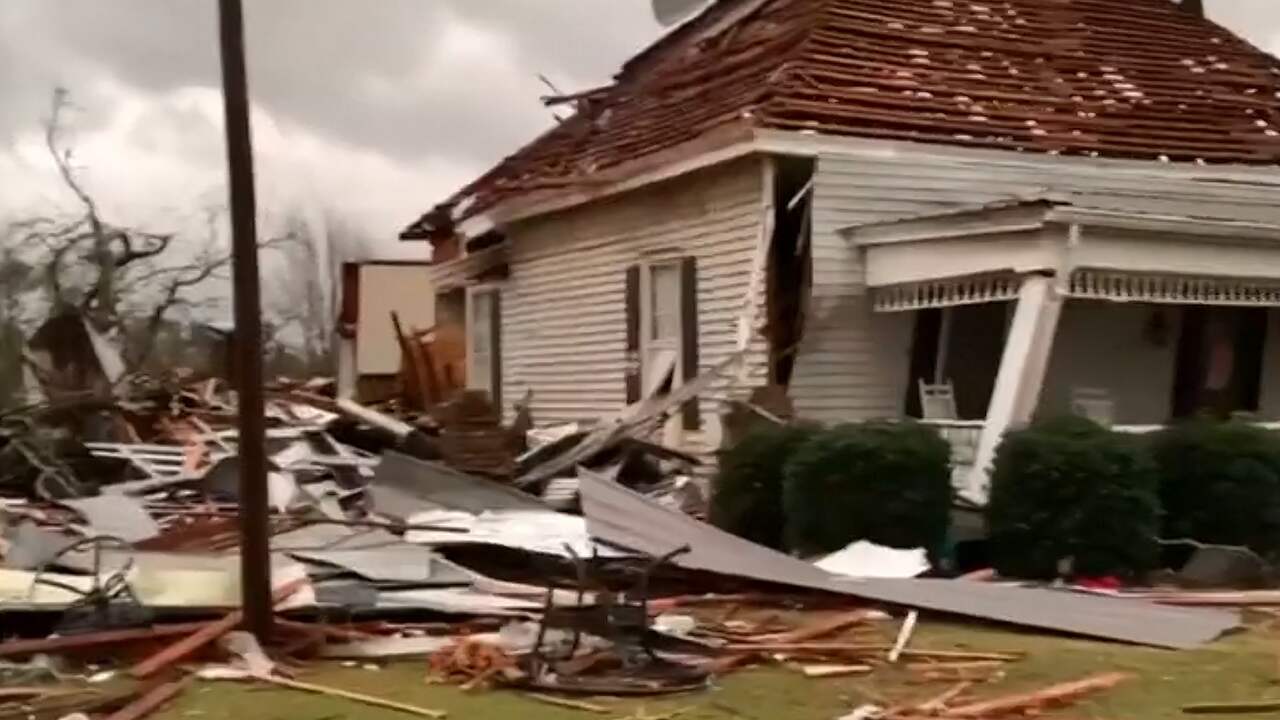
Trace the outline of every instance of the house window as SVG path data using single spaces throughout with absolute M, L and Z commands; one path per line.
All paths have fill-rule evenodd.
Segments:
M 498 346 L 499 330 L 499 296 L 497 288 L 472 288 L 468 290 L 467 315 L 467 388 L 487 392 L 496 406 L 500 401 L 499 393 L 500 383 L 499 373 L 500 351 Z
M 626 268 L 624 289 L 626 330 L 625 398 L 629 404 L 646 397 L 668 393 L 696 377 L 699 367 L 697 262 L 693 256 L 633 265 Z M 677 431 L 700 429 L 700 413 L 697 397 L 682 404 L 678 425 L 673 423 L 668 425 L 667 442 L 678 445 Z
M 645 395 L 666 391 L 679 384 L 682 330 L 680 310 L 681 305 L 680 268 L 678 262 L 648 265 L 644 326 L 645 324 L 644 357 L 642 368 Z

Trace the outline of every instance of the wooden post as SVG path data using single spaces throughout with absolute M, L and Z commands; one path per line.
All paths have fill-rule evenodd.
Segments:
M 264 429 L 264 394 L 262 384 L 262 335 L 254 179 L 244 47 L 243 16 L 240 0 L 219 0 L 220 49 L 224 95 L 224 114 L 227 145 L 232 234 L 233 297 L 235 324 L 234 338 L 239 419 L 238 434 L 242 602 L 247 629 L 265 643 L 271 633 L 272 619 L 269 543 L 269 521 Z

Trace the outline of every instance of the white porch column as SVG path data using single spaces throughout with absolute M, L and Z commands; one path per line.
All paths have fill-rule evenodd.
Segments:
M 1029 275 L 1024 279 L 1020 289 L 1014 318 L 1007 338 L 985 422 L 979 441 L 974 464 L 965 489 L 960 492 L 968 499 L 985 505 L 988 495 L 990 468 L 996 449 L 1009 427 L 1029 422 L 1035 409 L 1046 373 L 1053 341 L 1063 302 L 1052 278 L 1040 275 Z

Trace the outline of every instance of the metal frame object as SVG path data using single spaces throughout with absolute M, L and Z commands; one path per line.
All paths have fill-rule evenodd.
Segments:
M 665 662 L 654 653 L 649 641 L 650 629 L 648 600 L 650 579 L 655 570 L 693 549 L 686 544 L 663 555 L 650 558 L 640 571 L 637 583 L 629 591 L 597 595 L 597 602 L 591 606 L 584 605 L 583 601 L 591 583 L 589 562 L 566 544 L 565 548 L 574 563 L 578 583 L 576 605 L 567 608 L 556 607 L 554 600 L 556 589 L 549 583 L 537 635 L 528 659 L 530 676 L 536 684 L 544 669 L 557 662 L 573 658 L 580 646 L 583 632 L 594 630 L 601 633 L 619 649 L 625 666 L 634 666 L 636 658 L 645 657 L 645 664 Z M 569 629 L 573 636 L 567 653 L 552 657 L 544 648 L 547 632 L 552 627 Z
M 131 555 L 120 567 L 103 577 L 103 554 L 106 549 L 130 551 L 133 545 L 118 537 L 102 535 L 86 538 L 64 547 L 37 569 L 32 581 L 30 596 L 34 597 L 36 585 L 44 585 L 66 591 L 79 597 L 65 609 L 63 624 L 78 627 L 82 624 L 65 620 L 84 610 L 88 610 L 88 624 L 96 629 L 113 625 L 112 610 L 123 606 L 129 608 L 125 619 L 131 623 L 147 612 L 127 580 L 136 562 Z M 92 586 L 87 590 L 46 576 L 50 567 L 56 566 L 63 557 L 80 551 L 86 548 L 92 548 Z

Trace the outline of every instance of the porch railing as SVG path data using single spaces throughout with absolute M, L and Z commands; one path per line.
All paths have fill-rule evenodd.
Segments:
M 953 487 L 959 490 L 964 488 L 974 463 L 980 438 L 985 424 L 985 420 L 950 420 L 928 419 L 920 422 L 935 429 L 951 447 L 952 477 Z
M 927 419 L 919 422 L 935 429 L 951 445 L 952 475 L 953 485 L 959 490 L 965 488 L 974 464 L 979 441 L 985 424 L 984 420 Z M 1113 431 L 1135 434 L 1145 434 L 1159 431 L 1168 425 L 1164 424 L 1123 424 L 1111 426 Z M 1271 430 L 1280 431 L 1280 421 L 1258 421 L 1251 424 Z

